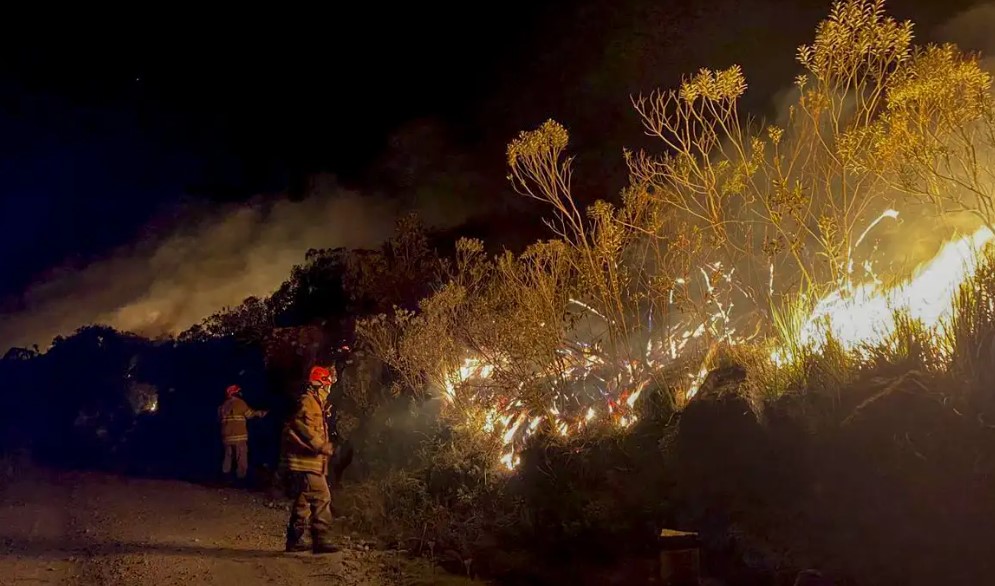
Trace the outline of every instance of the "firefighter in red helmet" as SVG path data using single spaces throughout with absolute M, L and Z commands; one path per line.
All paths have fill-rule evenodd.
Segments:
M 330 441 L 325 412 L 331 385 L 337 381 L 337 374 L 334 367 L 315 366 L 310 372 L 308 384 L 297 405 L 295 412 L 284 428 L 282 442 L 282 463 L 288 474 L 294 503 L 287 529 L 286 548 L 288 552 L 311 550 L 315 553 L 330 553 L 338 550 L 331 542 L 331 498 L 327 481 L 328 461 L 333 452 L 333 447 Z M 310 547 L 301 542 L 310 529 L 312 543 Z
M 247 419 L 266 416 L 267 411 L 251 409 L 245 401 L 240 397 L 241 389 L 238 385 L 231 385 L 226 390 L 226 399 L 218 409 L 218 416 L 224 453 L 222 468 L 222 473 L 226 478 L 234 468 L 237 479 L 242 482 L 246 477 L 248 469 L 248 432 Z

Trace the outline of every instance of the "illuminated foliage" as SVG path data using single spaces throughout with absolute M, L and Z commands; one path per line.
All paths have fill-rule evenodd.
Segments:
M 521 134 L 507 146 L 508 178 L 518 193 L 548 205 L 546 221 L 556 240 L 535 245 L 523 254 L 485 258 L 479 243 L 465 243 L 443 284 L 412 313 L 397 312 L 362 323 L 360 333 L 413 387 L 446 395 L 459 421 L 480 421 L 512 447 L 538 428 L 572 434 L 594 420 L 631 425 L 635 400 L 648 387 L 679 409 L 692 397 L 707 370 L 732 355 L 753 362 L 751 384 L 784 390 L 813 381 L 798 364 L 816 355 L 843 382 L 846 370 L 870 356 L 864 346 L 884 345 L 892 355 L 937 357 L 913 344 L 888 343 L 902 330 L 936 341 L 950 313 L 953 290 L 974 269 L 958 265 L 987 241 L 985 233 L 952 242 L 905 285 L 899 272 L 882 280 L 877 234 L 909 206 L 923 202 L 939 204 L 928 210 L 940 218 L 954 202 L 992 226 L 988 152 L 991 132 L 990 78 L 971 57 L 950 46 L 914 46 L 911 24 L 886 16 L 882 0 L 837 1 L 809 44 L 799 48 L 797 58 L 802 70 L 783 116 L 769 124 L 740 115 L 739 101 L 748 86 L 738 65 L 721 70 L 702 69 L 676 86 L 632 99 L 647 135 L 660 140 L 661 152 L 625 151 L 630 181 L 617 203 L 600 201 L 583 211 L 573 193 L 568 129 L 552 120 Z M 512 448 L 504 462 L 514 464 Z

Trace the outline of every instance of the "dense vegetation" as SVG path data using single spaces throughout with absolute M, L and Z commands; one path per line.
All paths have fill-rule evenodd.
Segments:
M 493 257 L 476 239 L 445 247 L 409 217 L 379 250 L 313 250 L 275 294 L 224 310 L 174 340 L 149 341 L 98 327 L 85 328 L 43 352 L 14 350 L 1 362 L 7 446 L 29 445 L 37 458 L 149 473 L 204 477 L 216 467 L 214 409 L 229 382 L 242 383 L 251 402 L 276 410 L 252 435 L 255 462 L 272 470 L 278 417 L 310 363 L 338 360 L 344 373 L 335 393 L 339 433 L 356 447 L 357 459 L 338 495 L 338 510 L 359 528 L 464 571 L 524 580 L 547 577 L 605 584 L 611 572 L 641 572 L 662 526 L 698 530 L 706 542 L 710 572 L 760 584 L 810 565 L 861 584 L 971 584 L 987 582 L 995 520 L 995 440 L 991 365 L 995 324 L 995 258 L 986 246 L 995 222 L 991 158 L 995 141 L 991 79 L 973 56 L 950 46 L 916 46 L 911 25 L 888 18 L 881 1 L 854 0 L 838 3 L 797 57 L 803 70 L 784 118 L 763 124 L 738 112 L 746 80 L 739 68 L 698 72 L 677 88 L 633 99 L 648 134 L 661 139 L 661 153 L 625 152 L 631 179 L 619 197 L 581 211 L 572 192 L 567 130 L 553 120 L 513 140 L 508 149 L 509 177 L 520 193 L 549 205 L 549 240 Z M 920 254 L 904 259 L 894 252 L 913 239 Z M 346 360 L 333 352 L 343 341 L 358 349 Z M 912 269 L 935 255 L 942 261 Z

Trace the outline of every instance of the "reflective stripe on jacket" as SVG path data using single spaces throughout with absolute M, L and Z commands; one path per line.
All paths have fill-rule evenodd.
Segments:
M 251 409 L 244 400 L 238 397 L 230 397 L 218 408 L 218 415 L 223 443 L 228 444 L 247 442 L 248 438 L 247 419 L 258 416 L 262 412 Z
M 327 426 L 323 410 L 317 397 L 311 392 L 307 392 L 301 397 L 296 411 L 284 427 L 282 441 L 282 463 L 289 471 L 310 472 L 324 475 L 327 470 L 327 456 L 320 451 L 329 442 Z

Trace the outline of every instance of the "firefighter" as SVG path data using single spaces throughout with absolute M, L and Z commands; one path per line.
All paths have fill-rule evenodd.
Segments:
M 231 385 L 226 390 L 226 399 L 218 409 L 218 415 L 224 452 L 222 467 L 222 473 L 226 478 L 234 467 L 237 479 L 242 482 L 246 477 L 248 469 L 248 433 L 247 420 L 251 418 L 264 417 L 268 411 L 251 409 L 240 396 L 241 388 L 237 385 Z
M 282 464 L 287 472 L 294 503 L 287 528 L 286 551 L 291 552 L 311 550 L 315 553 L 332 553 L 338 550 L 331 542 L 331 499 L 327 479 L 329 457 L 333 452 L 333 446 L 329 439 L 325 410 L 331 385 L 337 381 L 336 368 L 315 366 L 310 372 L 308 386 L 298 403 L 296 411 L 285 426 L 282 441 Z M 301 542 L 310 528 L 312 543 L 310 548 Z

